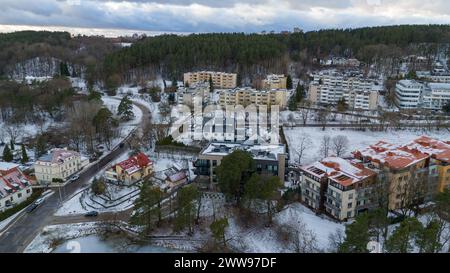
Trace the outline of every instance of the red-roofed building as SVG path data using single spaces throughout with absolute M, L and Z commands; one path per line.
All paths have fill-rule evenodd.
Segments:
M 0 162 L 0 213 L 19 204 L 25 201 L 32 193 L 31 180 L 18 169 L 19 165 L 10 163 Z
M 303 203 L 320 213 L 325 213 L 339 220 L 344 220 L 355 217 L 356 215 L 369 209 L 375 206 L 365 193 L 374 184 L 376 176 L 376 172 L 364 167 L 363 165 L 355 161 L 334 157 L 330 157 L 300 168 L 302 175 L 300 180 L 302 192 L 301 198 Z
M 115 182 L 120 182 L 125 184 L 130 185 L 146 177 L 147 177 L 153 173 L 153 162 L 143 153 L 139 153 L 119 163 L 113 166 L 113 167 L 106 171 L 105 176 L 108 180 Z
M 415 203 L 419 204 L 430 200 L 438 192 L 439 186 L 439 174 L 437 162 L 433 157 L 445 156 L 445 152 L 443 148 L 444 143 L 440 142 L 441 149 L 432 148 L 435 141 L 427 137 L 422 137 L 406 145 L 394 145 L 384 142 L 380 142 L 367 148 L 354 152 L 353 154 L 355 158 L 360 160 L 369 167 L 376 170 L 380 173 L 382 172 L 389 186 L 389 209 L 393 210 L 403 208 L 408 204 Z

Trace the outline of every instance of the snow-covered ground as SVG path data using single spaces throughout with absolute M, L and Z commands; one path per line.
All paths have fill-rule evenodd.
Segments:
M 310 234 L 314 235 L 317 240 L 317 247 L 322 251 L 326 251 L 329 247 L 329 235 L 339 230 L 344 231 L 345 227 L 344 224 L 337 223 L 322 217 L 317 216 L 311 211 L 298 203 L 290 205 L 274 216 L 274 226 L 277 225 L 297 229 L 304 229 L 299 232 L 304 232 L 308 231 Z M 230 246 L 239 251 L 254 253 L 276 253 L 291 252 L 294 250 L 286 246 L 286 243 L 279 239 L 279 234 L 276 228 L 267 228 L 263 227 L 246 229 L 238 225 L 236 220 L 232 216 L 229 220 L 229 226 L 227 230 L 227 238 L 230 239 Z
M 423 135 L 424 135 L 443 140 L 449 140 L 448 137 L 444 131 L 439 131 L 425 132 L 421 130 L 407 130 L 397 131 L 391 130 L 387 132 L 381 132 L 345 130 L 334 128 L 328 128 L 324 131 L 320 128 L 284 128 L 284 132 L 289 146 L 291 163 L 298 162 L 298 155 L 295 150 L 300 146 L 300 142 L 301 136 L 305 135 L 309 137 L 311 143 L 307 148 L 302 158 L 302 164 L 308 164 L 323 158 L 320 153 L 321 143 L 324 136 L 329 136 L 332 138 L 339 135 L 342 135 L 347 137 L 349 141 L 349 148 L 346 155 L 349 155 L 353 151 L 364 148 L 377 143 L 382 140 L 394 144 L 401 144 L 409 142 Z
M 24 252 L 27 253 L 49 253 L 53 250 L 53 246 L 54 242 L 73 239 L 97 233 L 98 231 L 97 224 L 93 222 L 86 223 L 69 224 L 61 225 L 53 225 L 44 227 L 43 231 L 27 246 Z

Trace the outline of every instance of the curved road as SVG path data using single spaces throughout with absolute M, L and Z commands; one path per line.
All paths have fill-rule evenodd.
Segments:
M 45 226 L 57 223 L 58 221 L 54 214 L 61 204 L 59 191 L 56 187 L 54 194 L 46 199 L 47 200 L 31 213 L 24 212 L 15 219 L 0 234 L 0 253 L 21 253 L 41 231 Z M 80 175 L 80 177 L 76 182 L 70 183 L 60 189 L 63 200 L 67 200 L 74 194 L 89 184 L 89 180 L 93 177 L 103 168 L 112 161 L 118 158 L 128 150 L 128 143 L 130 136 L 128 136 L 114 149 L 108 154 L 95 163 L 86 168 Z M 133 102 L 136 106 L 140 108 L 143 114 L 142 120 L 151 118 L 151 114 L 147 107 L 141 104 Z M 137 129 L 143 124 L 141 122 Z M 124 216 L 120 214 L 121 218 Z

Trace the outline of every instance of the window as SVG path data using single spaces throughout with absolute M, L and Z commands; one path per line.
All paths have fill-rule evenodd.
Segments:
M 348 212 L 347 213 L 347 218 L 351 218 L 352 216 L 352 212 L 350 211 Z
M 352 203 L 348 203 L 348 208 L 352 208 Z
M 22 198 L 22 193 L 18 193 L 18 198 Z
M 349 194 L 349 200 L 352 200 L 353 198 L 353 193 Z

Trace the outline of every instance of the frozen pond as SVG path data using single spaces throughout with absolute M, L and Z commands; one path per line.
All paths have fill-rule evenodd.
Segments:
M 104 240 L 97 235 L 88 235 L 90 236 L 82 237 L 67 241 L 55 248 L 54 253 L 175 253 L 180 251 L 173 249 L 155 246 L 147 245 L 137 245 L 131 243 L 125 239 L 111 238 Z

